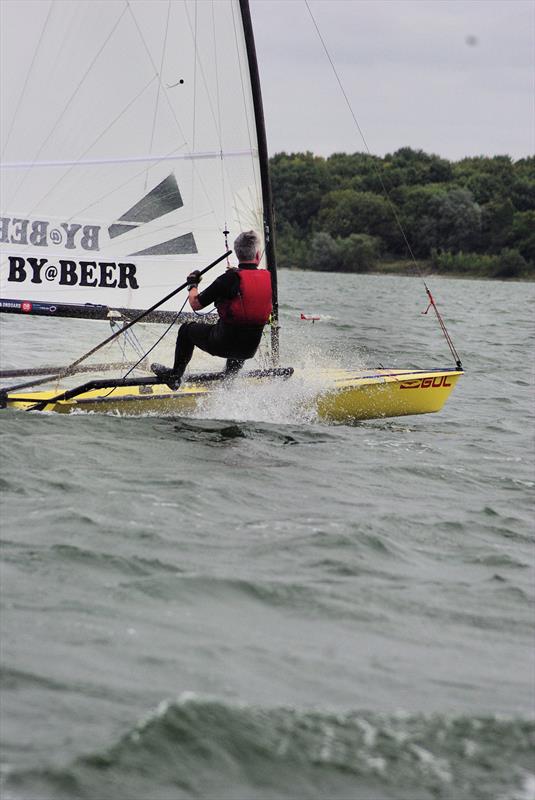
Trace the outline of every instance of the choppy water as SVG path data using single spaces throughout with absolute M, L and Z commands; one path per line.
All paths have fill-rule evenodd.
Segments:
M 533 284 L 430 280 L 467 371 L 441 414 L 344 426 L 323 424 L 303 412 L 302 395 L 284 385 L 264 397 L 223 394 L 192 418 L 0 413 L 2 430 L 1 727 L 4 800 L 164 800 L 198 798 L 233 800 L 331 798 L 350 800 L 527 800 L 535 797 L 534 619 Z M 408 278 L 281 273 L 284 361 L 419 367 L 453 365 L 433 319 L 421 315 L 427 303 L 419 281 Z M 3 366 L 69 361 L 108 333 L 99 322 L 80 338 L 82 322 L 1 317 Z M 315 325 L 297 320 L 301 311 L 323 315 Z M 146 325 L 142 340 L 154 339 L 156 329 Z

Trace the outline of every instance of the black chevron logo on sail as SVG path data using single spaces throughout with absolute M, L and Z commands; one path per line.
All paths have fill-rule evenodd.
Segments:
M 112 239 L 180 208 L 184 205 L 174 174 L 171 174 L 120 217 L 118 222 L 111 225 L 107 230 Z M 145 255 L 163 255 L 193 253 L 198 252 L 193 233 L 188 233 L 128 255 L 136 256 Z
M 193 234 L 187 233 L 143 250 L 130 254 L 131 256 L 152 255 L 188 254 L 198 252 Z

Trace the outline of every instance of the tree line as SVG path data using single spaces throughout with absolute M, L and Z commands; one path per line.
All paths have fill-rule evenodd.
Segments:
M 406 147 L 382 157 L 361 153 L 338 153 L 325 158 L 309 153 L 280 153 L 270 158 L 270 166 L 276 225 L 279 267 L 354 272 L 374 271 L 392 266 L 392 270 L 407 269 L 412 263 L 411 253 L 426 269 L 453 274 L 469 274 L 484 277 L 535 277 L 535 156 L 514 162 L 509 156 L 469 157 L 456 162 Z

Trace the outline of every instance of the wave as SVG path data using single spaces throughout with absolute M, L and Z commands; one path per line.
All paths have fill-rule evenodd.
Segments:
M 356 711 L 344 714 L 236 705 L 186 694 L 176 701 L 167 701 L 106 750 L 79 758 L 62 768 L 45 768 L 8 773 L 4 785 L 3 800 L 101 800 L 112 797 L 116 800 L 182 800 L 201 797 L 205 800 L 291 800 L 313 798 L 358 798 L 364 800 L 532 800 L 535 796 L 535 776 L 529 771 L 535 742 L 535 721 L 515 718 L 393 714 L 389 715 Z

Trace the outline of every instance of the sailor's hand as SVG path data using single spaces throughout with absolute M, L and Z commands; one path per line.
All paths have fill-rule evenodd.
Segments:
M 193 270 L 187 277 L 188 290 L 197 287 L 200 282 L 202 278 L 199 270 Z

